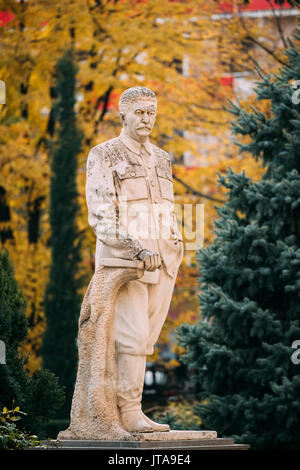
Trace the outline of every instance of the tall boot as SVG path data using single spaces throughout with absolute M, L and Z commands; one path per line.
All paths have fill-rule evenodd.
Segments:
M 142 412 L 143 416 L 147 422 L 153 429 L 153 431 L 161 432 L 165 432 L 170 431 L 170 428 L 168 424 L 164 424 L 158 423 L 152 420 L 148 417 Z
M 141 408 L 141 403 L 146 363 L 146 356 L 137 356 L 124 353 L 119 353 L 117 356 L 117 402 L 120 412 L 121 421 L 125 429 L 129 432 L 153 432 L 153 429 L 143 416 Z

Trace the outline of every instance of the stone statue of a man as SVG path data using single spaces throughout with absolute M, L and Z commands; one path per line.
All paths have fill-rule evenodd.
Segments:
M 117 404 L 124 429 L 130 432 L 168 431 L 169 427 L 152 421 L 142 413 L 141 404 L 147 355 L 151 355 L 167 315 L 177 274 L 183 255 L 183 244 L 175 216 L 171 161 L 168 153 L 149 142 L 149 138 L 156 119 L 157 101 L 154 92 L 145 87 L 131 87 L 120 96 L 119 109 L 123 127 L 119 136 L 92 148 L 88 157 L 86 191 L 89 219 L 89 223 L 95 232 L 97 237 L 95 265 L 96 269 L 100 266 L 102 258 L 120 258 L 130 260 L 138 259 L 144 261 L 145 267 L 144 275 L 139 280 L 132 280 L 124 284 L 118 292 L 115 305 L 115 326 L 114 330 L 117 368 Z

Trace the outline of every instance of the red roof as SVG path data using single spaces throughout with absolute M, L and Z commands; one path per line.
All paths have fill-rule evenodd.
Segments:
M 271 10 L 273 5 L 274 10 L 275 9 L 287 9 L 292 8 L 292 7 L 289 2 L 285 0 L 283 4 L 281 5 L 280 5 L 273 0 L 271 2 L 272 6 L 267 0 L 251 0 L 248 4 L 241 7 L 242 12 L 243 11 L 254 11 Z M 229 13 L 233 11 L 234 11 L 234 5 L 230 2 L 222 2 L 219 6 L 219 11 L 221 10 L 223 12 Z
M 224 76 L 220 78 L 221 85 L 225 86 L 229 85 L 232 86 L 233 84 L 234 79 L 233 76 Z
M 7 23 L 14 19 L 15 15 L 10 13 L 11 12 L 5 11 L 0 11 L 0 27 L 4 26 Z
M 287 0 L 285 0 L 281 6 L 274 1 L 276 0 L 271 0 L 272 6 L 270 4 L 267 0 L 250 0 L 249 4 L 242 6 L 241 9 L 243 11 L 256 11 L 271 10 L 273 5 L 273 9 L 288 9 L 293 8 Z M 4 26 L 7 23 L 13 20 L 15 16 L 8 11 L 0 11 L 0 27 Z M 225 13 L 229 13 L 235 10 L 233 2 L 221 2 L 219 6 L 218 11 Z M 175 2 L 180 2 L 183 0 L 168 0 Z

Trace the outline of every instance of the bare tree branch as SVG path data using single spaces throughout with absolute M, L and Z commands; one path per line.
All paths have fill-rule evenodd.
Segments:
M 281 16 L 276 14 L 274 7 L 271 1 L 269 0 L 267 0 L 272 10 L 277 26 L 278 31 L 283 44 L 286 49 L 287 49 L 288 46 L 284 37 L 281 24 Z M 281 6 L 280 7 L 281 9 Z
M 262 49 L 270 55 L 279 63 L 282 65 L 286 65 L 286 62 L 282 60 L 269 48 L 264 44 L 260 42 L 252 36 L 244 21 L 243 17 L 240 15 L 239 14 L 239 19 L 242 26 L 247 33 L 247 37 L 245 39 L 251 42 Z
M 185 187 L 188 191 L 189 192 L 193 194 L 210 200 L 218 202 L 226 202 L 226 201 L 221 199 L 215 198 L 211 196 L 207 195 L 196 190 L 189 185 L 180 178 L 177 176 L 173 174 L 173 178 Z

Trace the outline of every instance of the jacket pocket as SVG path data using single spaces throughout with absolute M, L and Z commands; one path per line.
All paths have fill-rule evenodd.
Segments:
M 116 170 L 115 171 L 119 181 L 121 195 L 128 201 L 132 201 L 144 199 L 148 199 L 148 192 L 145 177 L 146 176 L 145 171 L 143 167 L 138 165 L 127 165 L 124 171 Z
M 158 179 L 161 196 L 162 198 L 173 202 L 174 200 L 173 184 L 172 179 L 172 175 L 171 170 L 166 169 L 168 168 L 163 168 L 156 166 L 156 171 Z

